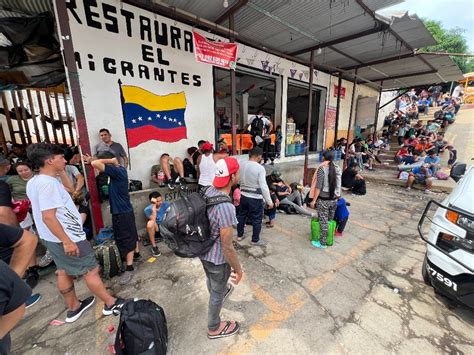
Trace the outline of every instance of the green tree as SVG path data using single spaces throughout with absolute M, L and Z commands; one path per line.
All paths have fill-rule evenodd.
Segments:
M 421 48 L 420 51 L 433 52 L 464 53 L 468 53 L 468 45 L 465 36 L 465 30 L 461 28 L 445 29 L 439 21 L 423 19 L 424 24 L 438 43 L 437 45 Z M 474 64 L 474 62 L 469 60 L 467 57 L 452 57 L 463 73 L 472 71 Z

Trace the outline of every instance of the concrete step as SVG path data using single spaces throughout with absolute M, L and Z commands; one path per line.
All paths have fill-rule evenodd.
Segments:
M 373 172 L 363 172 L 364 179 L 369 182 L 392 185 L 395 186 L 406 187 L 406 181 L 397 179 L 398 173 L 394 171 L 382 169 L 380 169 Z M 448 180 L 434 180 L 433 183 L 432 191 L 437 192 L 450 193 L 457 184 L 451 179 Z M 415 182 L 413 188 L 421 190 L 424 190 L 424 185 L 416 184 Z

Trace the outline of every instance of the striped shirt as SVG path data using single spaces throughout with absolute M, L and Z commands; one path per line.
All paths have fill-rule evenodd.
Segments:
M 207 212 L 210 223 L 211 233 L 211 237 L 216 240 L 211 249 L 205 254 L 200 257 L 201 259 L 217 265 L 225 264 L 226 262 L 220 237 L 220 232 L 221 228 L 233 227 L 238 224 L 234 205 L 230 201 L 209 207 Z M 210 186 L 205 193 L 206 196 L 211 197 L 225 194 L 219 191 L 212 186 Z

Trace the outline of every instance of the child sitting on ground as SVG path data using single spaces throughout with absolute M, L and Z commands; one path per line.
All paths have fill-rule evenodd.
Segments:
M 344 198 L 340 197 L 337 202 L 337 208 L 336 208 L 334 220 L 335 220 L 337 225 L 335 235 L 337 237 L 342 237 L 346 225 L 349 217 L 349 211 L 347 207 L 348 206 L 350 206 L 350 204 L 346 202 Z
M 448 145 L 446 148 L 449 152 L 448 168 L 450 168 L 451 169 L 453 165 L 454 165 L 457 160 L 457 150 L 452 145 Z

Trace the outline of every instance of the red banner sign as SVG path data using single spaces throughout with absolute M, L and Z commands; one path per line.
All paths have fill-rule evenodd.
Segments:
M 203 36 L 196 32 L 193 32 L 195 56 L 197 61 L 225 68 L 235 69 L 236 65 L 237 48 L 237 44 L 235 43 L 218 42 L 210 41 Z
M 328 106 L 327 108 L 326 115 L 325 126 L 327 130 L 333 130 L 335 129 L 336 117 L 336 108 L 331 106 Z
M 336 85 L 334 85 L 334 97 L 337 97 L 338 95 L 339 87 Z M 347 88 L 343 87 L 341 89 L 341 98 L 344 99 L 345 97 L 345 93 L 346 89 Z

